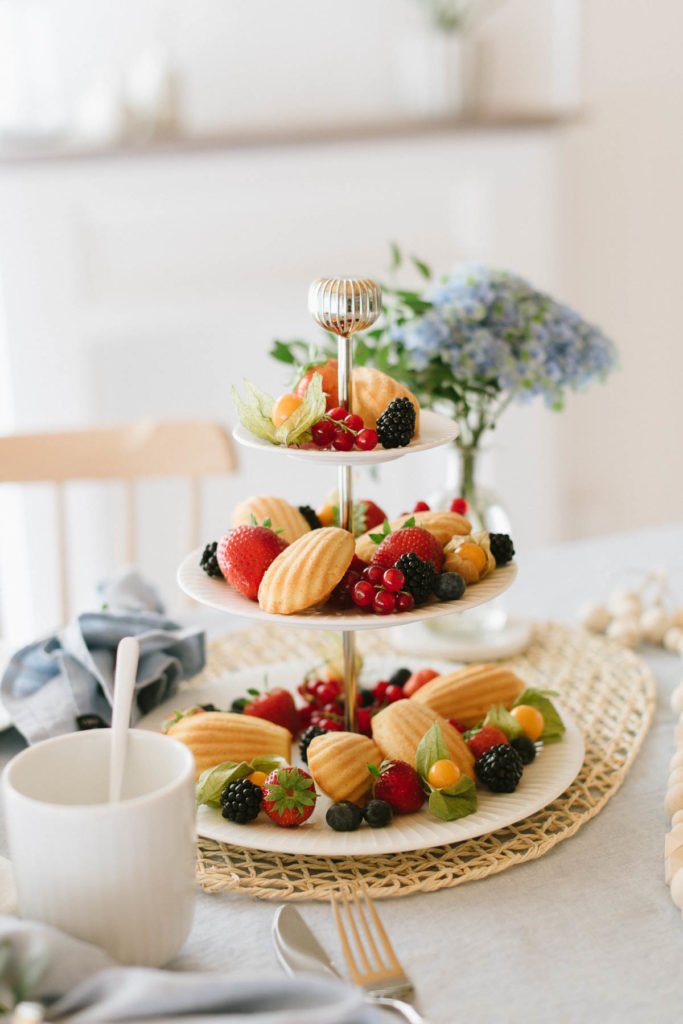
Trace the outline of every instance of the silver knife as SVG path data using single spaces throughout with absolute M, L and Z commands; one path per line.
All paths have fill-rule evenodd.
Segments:
M 302 973 L 310 973 L 338 979 L 342 977 L 336 969 L 328 955 L 295 907 L 286 903 L 276 911 L 272 929 L 272 937 L 277 956 L 283 968 L 291 975 Z M 409 1024 L 427 1024 L 424 1018 L 410 1005 L 402 1001 L 366 992 L 365 996 L 367 1001 L 400 1015 Z

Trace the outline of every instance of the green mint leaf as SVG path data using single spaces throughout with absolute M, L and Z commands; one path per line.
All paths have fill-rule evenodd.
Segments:
M 272 528 L 272 521 L 270 518 L 266 518 L 263 522 L 263 527 L 268 528 Z
M 493 726 L 498 728 L 511 740 L 524 735 L 524 731 L 514 716 L 513 717 L 503 704 L 498 704 L 490 708 L 483 722 L 483 727 L 489 726 Z
M 225 786 L 231 782 L 245 777 L 251 773 L 252 769 L 251 765 L 246 762 L 235 763 L 230 761 L 226 761 L 212 768 L 207 769 L 201 774 L 197 784 L 196 793 L 197 804 L 215 807 L 220 807 L 220 795 Z
M 402 524 L 401 529 L 405 529 L 407 528 L 414 527 L 416 523 L 415 517 L 413 515 Z
M 428 808 L 431 813 L 442 820 L 449 821 L 464 817 L 477 810 L 477 796 L 475 784 L 469 776 L 463 775 L 453 786 L 432 790 L 429 797 Z
M 559 713 L 549 698 L 557 694 L 553 691 L 547 691 L 534 688 L 527 688 L 515 702 L 513 706 L 522 705 L 529 705 L 534 707 L 543 714 L 544 728 L 540 738 L 544 743 L 553 743 L 561 741 L 566 729 Z
M 418 746 L 416 754 L 416 770 L 425 783 L 430 769 L 436 761 L 443 759 L 449 759 L 449 753 L 444 741 L 439 723 L 435 722 L 423 737 Z
M 380 778 L 380 772 L 379 768 L 375 765 L 371 763 L 367 765 L 369 773 L 376 779 Z

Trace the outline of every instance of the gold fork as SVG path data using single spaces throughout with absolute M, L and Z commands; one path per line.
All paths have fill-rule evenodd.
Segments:
M 413 1007 L 401 1000 L 414 995 L 414 989 L 395 952 L 365 886 L 359 886 L 353 890 L 351 900 L 345 892 L 332 896 L 332 906 L 344 956 L 352 982 L 365 990 L 372 1001 L 401 1013 L 410 1024 L 425 1024 L 424 1020 Z

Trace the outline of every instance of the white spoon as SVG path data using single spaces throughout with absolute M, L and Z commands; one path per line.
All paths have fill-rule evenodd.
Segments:
M 113 713 L 111 735 L 109 795 L 109 802 L 116 802 L 120 800 L 125 767 L 127 739 L 130 722 L 131 710 L 139 657 L 139 645 L 136 637 L 124 637 L 118 645 L 115 672 Z

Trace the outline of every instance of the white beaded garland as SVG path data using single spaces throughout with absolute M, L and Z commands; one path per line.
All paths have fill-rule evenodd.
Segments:
M 628 590 L 614 590 L 610 595 L 608 602 L 608 609 L 615 617 L 628 616 L 640 617 L 642 609 L 642 604 L 640 596 L 637 592 Z
M 624 647 L 633 648 L 637 647 L 641 639 L 641 635 L 639 627 L 635 620 L 630 619 L 626 620 L 616 619 L 611 622 L 606 631 L 607 636 Z
M 597 602 L 591 601 L 583 604 L 579 610 L 578 616 L 581 623 L 585 628 L 593 632 L 602 633 L 606 630 L 612 619 L 612 615 L 605 605 Z
M 640 626 L 644 639 L 649 642 L 657 644 L 661 643 L 666 632 L 669 627 L 669 617 L 663 607 L 659 606 L 655 606 L 647 609 L 643 612 L 640 618 Z
M 677 653 L 679 649 L 680 645 L 683 640 L 683 629 L 677 626 L 671 626 L 665 633 L 663 637 L 663 644 L 665 649 L 673 653 Z

